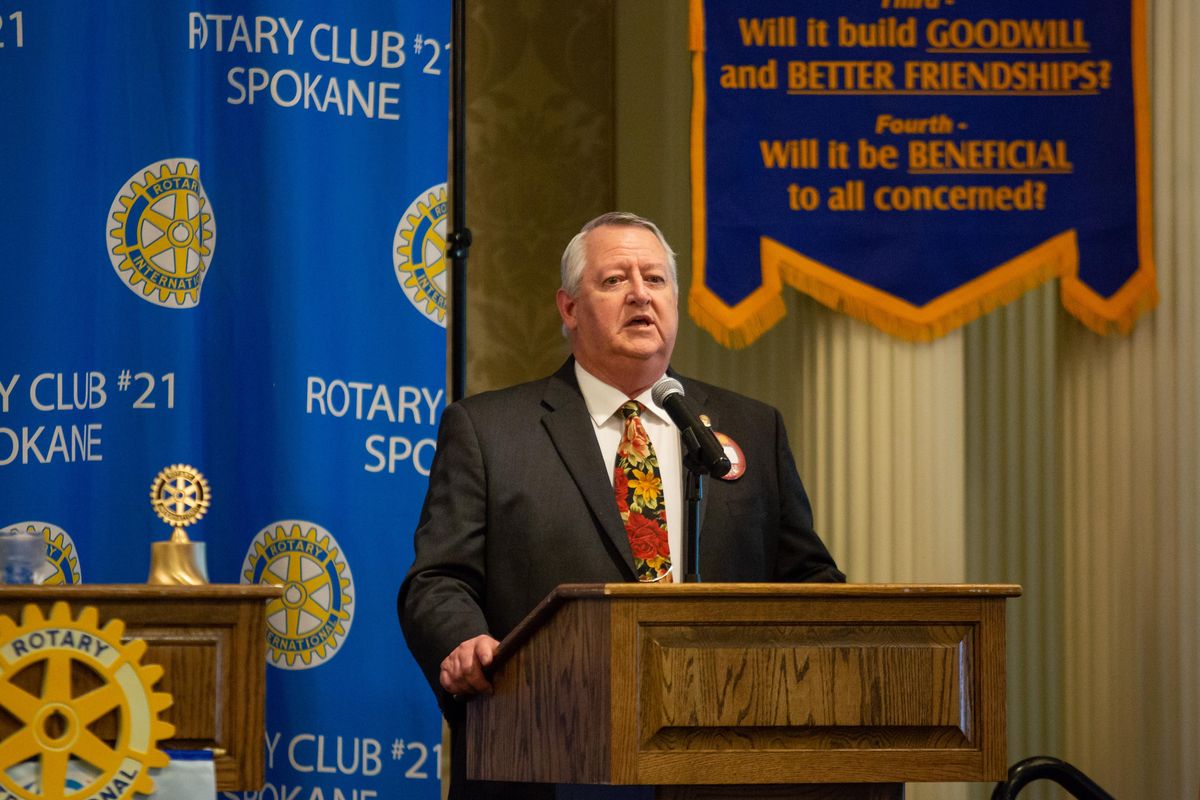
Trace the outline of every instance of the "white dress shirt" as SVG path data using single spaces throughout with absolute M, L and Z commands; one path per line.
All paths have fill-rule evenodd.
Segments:
M 606 466 L 609 481 L 613 484 L 617 451 L 623 434 L 624 420 L 619 408 L 631 399 L 641 402 L 647 411 L 640 417 L 658 460 L 666 509 L 668 540 L 671 554 L 672 574 L 676 582 L 683 581 L 684 565 L 684 503 L 683 472 L 679 433 L 677 428 L 664 410 L 653 402 L 649 388 L 636 398 L 629 398 L 620 390 L 605 383 L 588 372 L 576 362 L 574 366 L 577 379 L 591 418 L 598 443 Z

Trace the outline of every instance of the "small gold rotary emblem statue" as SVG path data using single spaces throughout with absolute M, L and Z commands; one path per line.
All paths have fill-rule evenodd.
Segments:
M 170 540 L 152 543 L 151 564 L 148 584 L 181 584 L 200 585 L 208 583 L 203 542 L 191 542 L 185 531 L 185 527 L 195 523 L 206 513 L 211 501 L 209 483 L 199 471 L 189 465 L 178 464 L 167 467 L 158 474 L 151 485 L 150 494 L 151 505 L 157 516 L 174 528 Z

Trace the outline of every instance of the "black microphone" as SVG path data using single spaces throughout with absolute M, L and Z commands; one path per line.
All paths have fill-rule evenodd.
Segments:
M 708 425 L 701 421 L 699 412 L 691 401 L 686 398 L 682 384 L 673 378 L 663 377 L 651 389 L 652 400 L 665 410 L 679 429 L 687 450 L 686 466 L 702 474 L 709 474 L 718 478 L 729 472 L 731 464 L 722 446 Z

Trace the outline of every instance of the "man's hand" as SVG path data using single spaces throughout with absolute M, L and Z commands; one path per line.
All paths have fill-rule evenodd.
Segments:
M 477 636 L 462 643 L 441 662 L 439 680 L 443 689 L 456 697 L 492 692 L 493 688 L 484 671 L 492 663 L 499 641 L 485 634 Z

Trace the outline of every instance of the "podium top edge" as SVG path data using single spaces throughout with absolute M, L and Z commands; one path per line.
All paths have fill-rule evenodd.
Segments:
M 724 600 L 743 598 L 747 600 L 840 601 L 897 601 L 953 598 L 959 600 L 978 599 L 1001 600 L 1020 596 L 1023 588 L 1017 584 L 914 584 L 766 583 L 700 583 L 668 584 L 609 583 L 605 584 L 561 584 L 548 595 L 504 638 L 495 654 L 493 666 L 497 667 L 509 658 L 540 626 L 563 606 L 573 601 L 649 601 L 662 602 L 711 599 Z
M 283 587 L 259 584 L 156 585 L 144 584 L 116 584 L 34 585 L 0 584 L 0 600 L 52 601 L 56 600 L 83 601 L 104 599 L 135 600 L 162 598 L 205 600 L 271 599 L 282 595 Z
M 694 598 L 709 596 L 734 597 L 760 597 L 765 596 L 797 598 L 811 597 L 872 598 L 916 596 L 925 597 L 967 597 L 972 596 L 1019 597 L 1023 590 L 1019 584 L 969 584 L 885 583 L 870 584 L 838 583 L 718 583 L 664 584 L 610 583 L 606 584 L 563 584 L 557 587 L 552 594 L 563 599 L 591 597 L 646 597 L 665 598 L 675 596 Z

